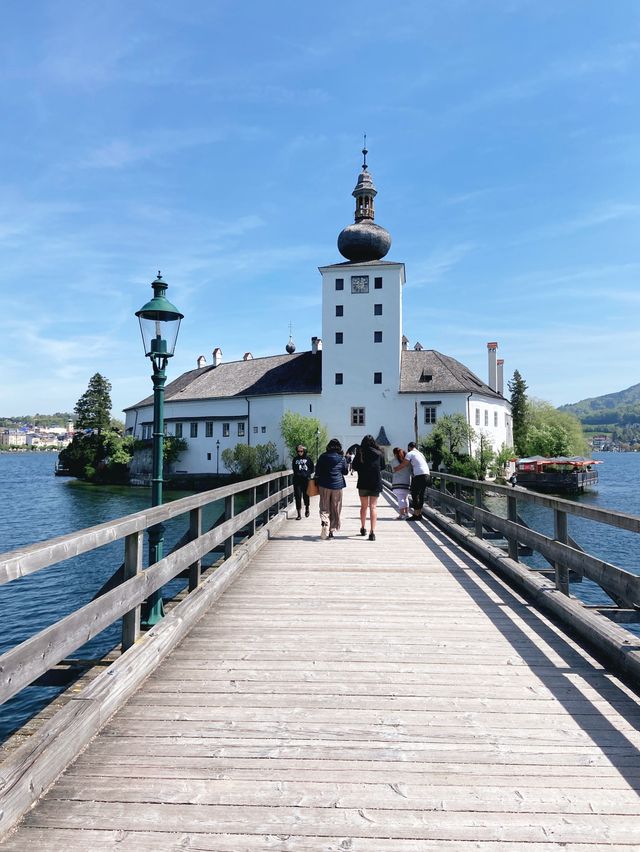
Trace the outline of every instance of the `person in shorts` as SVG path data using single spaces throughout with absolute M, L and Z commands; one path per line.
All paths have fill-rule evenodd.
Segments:
M 376 540 L 375 532 L 377 520 L 377 502 L 382 489 L 382 481 L 381 472 L 385 465 L 384 452 L 371 435 L 366 435 L 357 449 L 353 463 L 353 469 L 358 473 L 357 486 L 360 502 L 360 519 L 361 523 L 360 536 L 366 535 L 367 512 L 369 515 L 370 529 L 368 538 L 371 542 Z

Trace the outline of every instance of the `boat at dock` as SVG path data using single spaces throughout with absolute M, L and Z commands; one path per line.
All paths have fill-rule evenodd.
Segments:
M 601 461 L 578 456 L 572 457 L 561 456 L 553 457 L 534 456 L 527 458 L 521 458 L 516 461 L 516 470 L 517 484 L 528 489 L 542 492 L 557 493 L 578 493 L 597 484 L 598 480 L 598 472 L 595 466 L 601 464 Z

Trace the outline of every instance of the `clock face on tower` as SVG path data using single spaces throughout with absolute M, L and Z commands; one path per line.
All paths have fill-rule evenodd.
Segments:
M 363 275 L 361 276 L 351 276 L 351 292 L 355 294 L 360 293 L 369 293 L 369 275 Z

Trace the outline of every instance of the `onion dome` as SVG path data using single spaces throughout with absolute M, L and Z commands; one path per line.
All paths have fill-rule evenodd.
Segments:
M 362 169 L 358 177 L 356 186 L 352 193 L 356 200 L 355 223 L 344 228 L 338 236 L 338 248 L 341 254 L 351 262 L 366 262 L 381 259 L 387 254 L 391 245 L 391 237 L 387 230 L 374 223 L 374 199 L 377 193 L 366 162 L 367 149 L 365 136 L 365 146 L 362 150 L 364 159 Z

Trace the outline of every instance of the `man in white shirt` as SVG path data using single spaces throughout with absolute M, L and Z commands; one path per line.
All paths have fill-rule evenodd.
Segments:
M 423 454 L 417 448 L 415 442 L 410 442 L 407 447 L 408 451 L 405 457 L 405 462 L 411 463 L 412 473 L 412 479 L 410 488 L 412 501 L 413 515 L 407 517 L 407 520 L 419 520 L 422 516 L 422 509 L 424 502 L 424 496 L 427 485 L 428 478 L 430 473 L 428 464 Z

